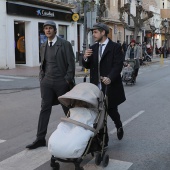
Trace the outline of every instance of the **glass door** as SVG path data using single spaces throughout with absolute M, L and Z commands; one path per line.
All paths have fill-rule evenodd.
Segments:
M 14 22 L 14 26 L 15 42 L 15 63 L 18 64 L 26 64 L 25 46 L 25 22 L 17 21 Z

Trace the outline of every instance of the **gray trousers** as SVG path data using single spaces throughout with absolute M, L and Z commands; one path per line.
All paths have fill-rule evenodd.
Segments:
M 39 117 L 38 127 L 37 134 L 37 139 L 45 139 L 46 133 L 47 133 L 47 129 L 51 113 L 54 99 L 56 96 L 57 98 L 62 95 L 69 91 L 69 85 L 64 79 L 62 80 L 56 81 L 48 80 L 44 78 L 40 83 L 41 97 L 42 98 L 41 105 L 41 109 Z M 66 107 L 62 105 L 63 110 L 66 115 L 69 109 Z

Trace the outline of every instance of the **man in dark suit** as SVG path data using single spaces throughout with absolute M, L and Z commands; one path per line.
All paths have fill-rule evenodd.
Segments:
M 119 44 L 115 43 L 108 38 L 107 37 L 108 32 L 109 34 L 109 30 L 108 26 L 102 23 L 95 23 L 92 28 L 94 40 L 97 42 L 88 49 L 85 52 L 83 61 L 83 66 L 88 69 L 90 69 L 90 82 L 98 86 L 103 92 L 105 95 L 106 86 L 107 88 L 108 104 L 108 113 L 111 118 L 114 122 L 117 129 L 117 136 L 120 141 L 123 137 L 124 132 L 123 129 L 122 124 L 118 110 L 118 106 L 126 100 L 123 86 L 120 73 L 121 73 L 124 59 L 123 60 L 123 55 L 121 47 Z M 106 139 L 106 144 L 107 146 L 108 139 Z M 106 133 L 106 138 L 108 138 L 108 136 Z
M 37 136 L 36 140 L 31 144 L 27 146 L 26 147 L 26 148 L 31 149 L 35 149 L 41 146 L 46 146 L 46 142 L 45 137 L 47 132 L 47 128 L 52 108 L 53 105 L 57 98 L 62 95 L 69 91 L 70 85 L 74 81 L 75 71 L 75 58 L 71 44 L 67 41 L 62 39 L 57 36 L 56 35 L 57 30 L 56 28 L 56 24 L 52 21 L 48 21 L 44 23 L 43 27 L 45 34 L 48 38 L 47 42 L 43 43 L 40 49 L 41 62 L 39 78 L 40 78 L 40 86 L 42 102 L 41 103 L 41 110 L 40 112 L 38 125 Z M 62 105 L 65 114 L 67 114 L 68 110 L 69 109 Z M 56 104 L 59 104 L 58 100 Z

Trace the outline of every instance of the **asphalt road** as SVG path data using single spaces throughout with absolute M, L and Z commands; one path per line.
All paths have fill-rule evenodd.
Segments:
M 108 126 L 110 139 L 108 152 L 110 159 L 109 166 L 104 169 L 109 170 L 168 170 L 170 166 L 170 162 L 169 158 L 170 152 L 170 136 L 169 132 L 170 124 L 170 108 L 169 104 L 170 100 L 170 63 L 168 59 L 162 66 L 159 62 L 150 66 L 142 67 L 140 70 L 136 85 L 124 85 L 127 99 L 123 104 L 119 106 L 119 109 L 124 126 L 125 135 L 121 142 L 117 139 L 113 122 L 108 117 Z M 0 170 L 36 170 L 51 170 L 49 163 L 50 156 L 46 147 L 31 151 L 26 150 L 25 146 L 30 143 L 35 139 L 37 125 L 40 108 L 40 100 L 39 83 L 37 78 L 16 79 L 16 78 L 7 77 L 3 79 L 12 79 L 12 81 L 1 83 L 0 92 Z M 48 130 L 47 140 L 56 128 L 61 116 L 63 116 L 62 110 L 60 106 L 55 106 L 53 109 Z M 103 170 L 102 166 L 96 167 L 90 155 L 88 155 L 84 160 L 82 164 L 86 170 Z M 73 170 L 74 168 L 72 164 L 67 164 L 61 163 L 61 170 Z M 82 77 L 75 80 L 78 83 L 83 81 Z

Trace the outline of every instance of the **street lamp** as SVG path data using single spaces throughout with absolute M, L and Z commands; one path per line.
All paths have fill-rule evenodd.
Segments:
M 151 25 L 150 23 L 150 27 L 152 31 L 153 43 L 152 58 L 154 53 L 155 56 L 155 31 L 158 29 L 154 26 L 156 25 Z
M 164 58 L 166 58 L 167 46 L 167 38 L 168 30 L 167 32 L 169 25 L 168 20 L 166 18 L 163 22 L 163 24 L 165 28 L 165 36 L 164 49 Z

